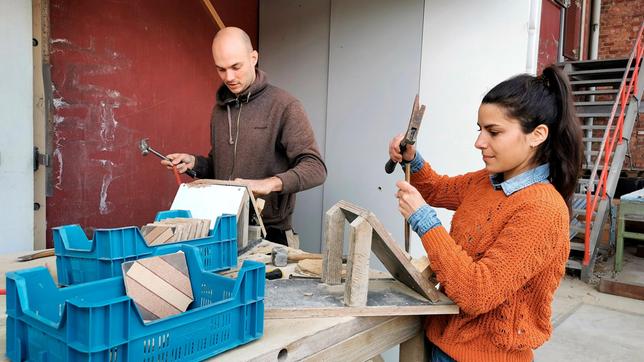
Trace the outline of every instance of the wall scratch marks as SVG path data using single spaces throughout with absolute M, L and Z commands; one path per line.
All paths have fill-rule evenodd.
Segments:
M 50 44 L 56 44 L 60 43 L 71 44 L 71 42 L 67 39 L 62 38 L 58 38 L 56 39 L 52 39 L 50 40 Z
M 58 172 L 56 176 L 56 183 L 54 187 L 59 190 L 62 190 L 62 185 L 63 165 L 63 161 L 62 154 L 59 148 L 56 148 L 53 152 L 53 156 L 57 159 L 58 163 Z
M 104 101 L 100 101 L 100 136 L 101 140 L 100 151 L 112 151 L 114 146 L 115 134 L 118 123 L 115 118 L 114 113 L 114 109 L 119 108 L 119 103 L 108 104 Z
M 58 162 L 58 168 L 55 175 L 56 181 L 54 187 L 59 190 L 62 190 L 63 164 L 63 157 L 61 149 L 63 148 L 62 144 L 65 140 L 65 137 L 63 136 L 58 128 L 58 126 L 64 122 L 64 117 L 63 117 L 54 113 L 53 118 L 53 132 L 55 136 L 54 139 L 55 144 L 54 145 L 53 155 Z
M 57 98 L 53 98 L 52 100 L 54 108 L 58 110 L 59 109 L 69 106 L 69 104 L 61 97 Z
M 112 210 L 112 203 L 107 200 L 108 194 L 108 190 L 110 185 L 113 180 L 113 175 L 112 168 L 114 165 L 114 163 L 108 160 L 98 160 L 106 171 L 106 172 L 103 176 L 100 194 L 99 211 L 101 215 L 109 214 Z

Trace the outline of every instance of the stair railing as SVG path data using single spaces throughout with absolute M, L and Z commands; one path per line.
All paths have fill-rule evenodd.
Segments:
M 586 194 L 586 203 L 584 253 L 583 265 L 586 266 L 590 263 L 590 239 L 592 216 L 597 206 L 599 199 L 606 199 L 607 195 L 607 181 L 609 170 L 610 159 L 617 144 L 621 144 L 623 140 L 623 126 L 626 109 L 631 96 L 634 96 L 637 89 L 637 80 L 642 59 L 644 52 L 643 38 L 644 26 L 644 21 L 641 26 L 624 73 L 617 96 L 612 108 L 611 114 L 607 123 L 601 145 L 590 177 Z M 604 156 L 603 161 L 603 168 L 595 191 L 594 185 L 602 155 Z M 620 112 L 616 124 L 615 129 L 610 131 L 619 105 L 621 105 Z M 631 77 L 627 87 L 626 82 L 631 66 L 635 59 L 635 66 Z

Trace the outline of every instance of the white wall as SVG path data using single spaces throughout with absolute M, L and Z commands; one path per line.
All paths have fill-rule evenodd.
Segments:
M 326 159 L 329 171 L 324 194 L 324 209 L 327 210 L 340 200 L 350 201 L 373 212 L 400 245 L 404 246 L 403 217 L 398 213 L 395 182 L 405 177 L 400 168 L 390 175 L 385 173 L 384 166 L 388 158 L 388 143 L 393 136 L 406 130 L 414 98 L 419 89 L 423 19 L 423 0 L 336 0 L 332 1 L 330 35 L 328 103 L 326 142 Z
M 15 251 L 33 250 L 34 239 L 33 222 L 33 192 L 34 188 L 32 152 L 33 142 L 33 118 L 32 113 L 33 91 L 32 66 L 33 62 L 32 49 L 32 16 L 31 1 L 19 0 L 1 0 L 0 5 L 0 134 L 0 253 Z
M 426 0 L 425 5 L 420 91 L 421 102 L 428 107 L 418 137 L 418 149 L 426 160 L 440 173 L 454 175 L 484 168 L 479 151 L 473 147 L 477 134 L 477 112 L 482 98 L 494 85 L 518 73 L 534 72 L 536 66 L 538 26 L 541 2 L 537 0 L 495 0 L 479 1 L 457 0 Z M 439 210 L 438 214 L 445 226 L 449 227 L 452 213 L 445 210 Z M 412 255 L 420 255 L 423 251 L 419 242 L 412 242 Z
M 327 92 L 329 45 L 329 21 L 331 0 L 264 0 L 260 2 L 259 27 L 259 67 L 267 72 L 270 82 L 289 91 L 302 102 L 312 125 L 322 156 L 325 152 L 326 134 Z M 299 234 L 302 250 L 319 251 L 323 216 L 322 203 L 324 185 L 313 189 L 298 193 L 293 220 L 294 228 Z
M 340 0 L 265 0 L 260 2 L 260 66 L 267 70 L 271 79 L 303 100 L 329 167 L 329 175 L 320 205 L 321 190 L 299 195 L 294 224 L 304 235 L 304 247 L 314 250 L 319 248 L 318 238 L 322 213 L 341 198 L 351 201 L 374 211 L 398 241 L 402 243 L 402 220 L 397 212 L 394 198 L 395 182 L 402 175 L 385 175 L 382 169 L 387 156 L 386 145 L 393 134 L 404 131 L 414 94 L 420 85 L 421 100 L 428 108 L 419 135 L 418 148 L 439 172 L 454 175 L 483 167 L 479 154 L 473 146 L 477 134 L 476 117 L 481 98 L 495 84 L 517 73 L 534 72 L 536 65 L 538 24 L 541 0 L 490 0 L 483 2 L 460 0 L 393 1 Z M 452 213 L 440 209 L 439 215 L 448 228 Z M 418 256 L 423 252 L 419 242 L 412 244 L 412 254 Z
M 389 139 L 406 128 L 413 99 L 418 90 L 420 72 L 423 0 L 265 0 L 260 2 L 260 29 L 259 34 L 260 68 L 266 70 L 272 83 L 285 88 L 302 100 L 311 120 L 328 168 L 328 177 L 323 190 L 317 189 L 299 194 L 294 217 L 294 225 L 305 249 L 316 251 L 320 249 L 322 232 L 321 228 L 324 212 L 342 198 L 373 211 L 399 242 L 403 242 L 403 220 L 397 210 L 394 194 L 395 182 L 402 177 L 401 171 L 389 176 L 384 171 Z

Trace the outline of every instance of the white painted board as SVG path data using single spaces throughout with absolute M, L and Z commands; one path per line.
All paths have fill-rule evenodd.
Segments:
M 190 186 L 187 184 L 182 184 L 179 188 L 171 206 L 170 210 L 189 210 L 194 218 L 202 218 L 211 220 L 211 224 L 210 229 L 214 228 L 217 218 L 223 214 L 229 214 L 238 215 L 246 188 L 242 187 L 226 185 L 208 185 Z
M 31 43 L 32 33 L 32 12 L 31 1 L 0 0 L 0 36 L 2 43 L 0 50 L 0 119 L 1 130 L 0 135 L 0 203 L 0 253 L 7 253 L 34 250 L 34 182 L 33 159 L 34 132 L 33 127 L 33 51 Z

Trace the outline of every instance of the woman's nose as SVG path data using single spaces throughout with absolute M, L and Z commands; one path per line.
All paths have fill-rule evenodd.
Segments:
M 475 148 L 479 149 L 483 149 L 486 148 L 486 144 L 487 144 L 482 134 L 480 133 L 475 142 Z

